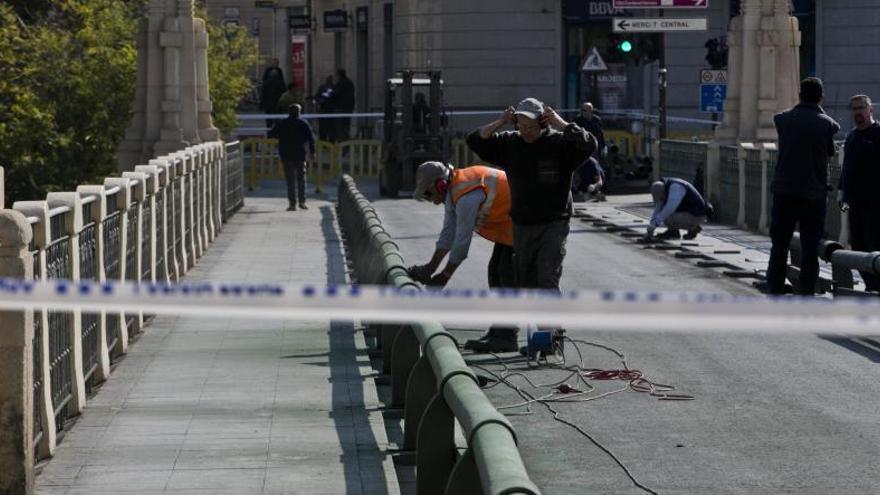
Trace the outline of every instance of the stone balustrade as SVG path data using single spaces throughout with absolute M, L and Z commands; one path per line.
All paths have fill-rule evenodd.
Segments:
M 239 143 L 203 143 L 155 159 L 96 185 L 81 185 L 73 192 L 53 192 L 41 201 L 17 201 L 10 210 L 0 209 L 0 277 L 43 280 L 52 279 L 149 282 L 176 282 L 192 269 L 221 230 L 222 225 L 243 203 L 243 170 Z M 112 363 L 127 352 L 128 346 L 143 331 L 150 316 L 139 312 L 30 310 L 0 312 L 0 399 L 0 493 L 32 493 L 34 462 L 52 455 L 59 437 L 69 419 L 81 413 L 93 388 L 109 376 Z

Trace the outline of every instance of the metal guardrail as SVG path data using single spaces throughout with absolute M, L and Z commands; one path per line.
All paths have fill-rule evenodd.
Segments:
M 514 494 L 540 494 L 539 489 L 529 478 L 517 448 L 515 431 L 507 418 L 495 409 L 480 388 L 476 377 L 459 352 L 455 338 L 438 323 L 417 323 L 408 325 L 380 325 L 377 330 L 378 340 L 383 356 L 384 371 L 391 374 L 392 395 L 391 406 L 404 406 L 404 450 L 415 451 L 417 494 L 432 494 L 484 493 L 488 495 Z M 374 208 L 358 190 L 351 176 L 343 175 L 339 181 L 337 211 L 349 261 L 358 283 L 383 285 L 420 290 L 407 274 L 404 260 L 392 238 L 385 230 Z M 466 452 L 458 457 L 454 441 L 454 420 L 460 424 L 467 442 Z

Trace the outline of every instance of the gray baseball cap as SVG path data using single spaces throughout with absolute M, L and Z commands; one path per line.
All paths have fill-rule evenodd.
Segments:
M 545 107 L 542 102 L 534 98 L 526 98 L 518 103 L 515 109 L 515 115 L 522 115 L 528 118 L 537 120 L 543 114 Z
M 421 164 L 418 168 L 416 173 L 415 186 L 413 197 L 418 201 L 422 201 L 426 200 L 426 193 L 430 193 L 437 180 L 446 178 L 451 170 L 451 166 L 435 161 L 429 161 Z

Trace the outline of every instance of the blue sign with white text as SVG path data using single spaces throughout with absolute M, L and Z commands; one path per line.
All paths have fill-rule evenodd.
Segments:
M 727 84 L 700 84 L 700 111 L 710 113 L 720 113 L 724 111 L 724 101 L 726 97 L 727 89 Z

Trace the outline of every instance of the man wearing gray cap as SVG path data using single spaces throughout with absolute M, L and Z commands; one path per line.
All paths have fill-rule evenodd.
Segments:
M 553 110 L 533 97 L 520 101 L 516 108 L 509 107 L 496 120 L 467 135 L 467 144 L 481 158 L 503 169 L 507 174 L 511 196 L 510 216 L 513 223 L 513 242 L 517 271 L 517 282 L 520 287 L 546 289 L 558 291 L 571 215 L 571 194 L 572 174 L 597 148 L 596 138 L 575 124 L 566 122 Z M 514 124 L 517 130 L 497 132 L 509 124 Z

